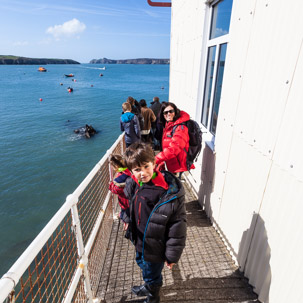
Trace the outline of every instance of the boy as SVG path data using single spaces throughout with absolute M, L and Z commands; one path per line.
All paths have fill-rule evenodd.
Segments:
M 135 114 L 131 113 L 131 104 L 127 102 L 126 102 L 122 104 L 122 107 L 123 113 L 120 119 L 120 127 L 121 131 L 125 131 L 125 139 L 126 147 L 127 147 L 133 143 L 139 141 L 141 136 L 139 122 L 137 117 Z
M 185 192 L 181 183 L 172 173 L 166 171 L 160 172 L 155 169 L 155 159 L 153 151 L 149 144 L 135 143 L 125 150 L 124 157 L 126 165 L 131 171 L 133 175 L 127 179 L 124 191 L 126 196 L 130 201 L 130 221 L 129 226 L 130 238 L 136 247 L 136 261 L 142 272 L 143 279 L 145 283 L 140 286 L 134 286 L 131 291 L 138 296 L 147 296 L 144 303 L 156 303 L 160 302 L 159 292 L 162 285 L 162 270 L 165 262 L 167 267 L 171 269 L 176 262 L 180 259 L 186 240 L 186 217 L 184 201 Z

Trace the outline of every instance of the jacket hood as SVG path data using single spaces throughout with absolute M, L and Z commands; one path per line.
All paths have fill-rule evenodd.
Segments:
M 168 185 L 168 191 L 167 189 L 165 200 L 169 199 L 171 196 L 172 195 L 177 196 L 177 198 L 178 198 L 185 195 L 185 191 L 183 186 L 180 180 L 172 173 L 168 171 L 163 171 L 161 172 L 164 177 L 166 182 Z
M 130 112 L 125 112 L 127 113 L 122 114 L 121 118 L 122 122 L 126 123 L 131 121 L 134 117 L 134 114 Z
M 175 125 L 188 121 L 190 118 L 189 114 L 185 113 L 187 112 L 181 111 L 180 112 L 180 116 L 176 121 L 175 120 L 173 124 Z

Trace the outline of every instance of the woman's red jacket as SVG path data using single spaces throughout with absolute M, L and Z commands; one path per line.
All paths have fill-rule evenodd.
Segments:
M 172 122 L 167 122 L 163 131 L 162 142 L 162 151 L 156 157 L 156 164 L 162 164 L 165 160 L 167 167 L 168 171 L 173 172 L 173 173 L 187 171 L 186 159 L 189 146 L 189 141 L 188 128 L 184 125 L 179 125 L 180 124 L 189 120 L 190 116 L 185 112 L 181 111 L 180 116 L 176 121 Z M 171 137 L 172 130 L 175 125 L 177 126 L 174 133 Z

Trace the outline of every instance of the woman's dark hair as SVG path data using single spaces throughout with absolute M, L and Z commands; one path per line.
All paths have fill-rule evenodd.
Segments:
M 139 102 L 140 106 L 142 107 L 146 107 L 147 106 L 146 101 L 145 99 L 141 99 Z
M 127 102 L 131 104 L 132 105 L 136 104 L 135 103 L 135 99 L 133 97 L 129 96 L 126 101 Z
M 167 122 L 164 116 L 163 111 L 164 111 L 166 107 L 170 106 L 173 107 L 174 111 L 175 111 L 175 115 L 173 121 L 176 121 L 179 117 L 180 119 L 180 111 L 174 103 L 168 102 L 162 102 L 162 105 L 159 115 L 160 122 L 165 126 L 166 121 Z

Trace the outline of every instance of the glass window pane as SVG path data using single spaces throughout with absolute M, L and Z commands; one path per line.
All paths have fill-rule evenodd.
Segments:
M 204 97 L 202 111 L 202 117 L 201 121 L 204 126 L 207 127 L 209 112 L 211 94 L 213 78 L 214 74 L 215 57 L 216 51 L 216 46 L 215 46 L 208 48 L 208 57 L 206 73 L 205 86 L 204 93 Z
M 219 61 L 217 67 L 217 73 L 215 90 L 214 95 L 214 99 L 211 118 L 211 123 L 210 130 L 215 136 L 216 130 L 217 121 L 219 110 L 220 102 L 222 86 L 224 72 L 226 53 L 227 47 L 227 43 L 220 45 Z
M 211 39 L 225 35 L 229 33 L 230 20 L 231 14 L 232 4 L 233 0 L 223 0 L 214 5 L 213 8 L 211 24 L 210 39 Z

